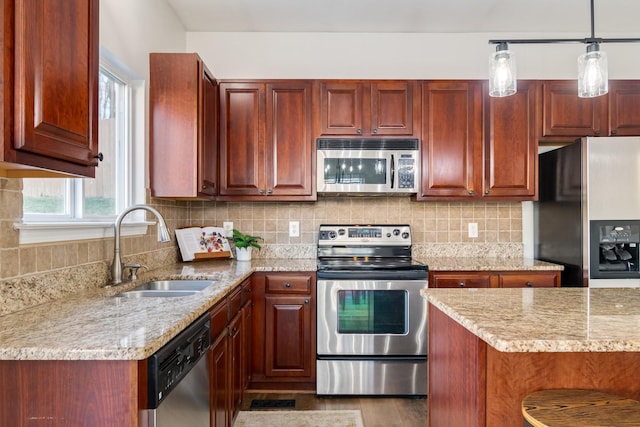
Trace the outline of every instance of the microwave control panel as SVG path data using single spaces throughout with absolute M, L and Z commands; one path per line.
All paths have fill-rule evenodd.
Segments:
M 415 165 L 416 159 L 411 155 L 401 156 L 398 160 L 398 188 L 412 189 L 416 186 Z

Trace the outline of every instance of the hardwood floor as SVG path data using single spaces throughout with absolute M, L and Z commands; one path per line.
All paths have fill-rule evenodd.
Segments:
M 249 410 L 252 399 L 296 399 L 295 410 L 328 410 L 357 409 L 361 410 L 364 423 L 364 427 L 423 427 L 427 426 L 426 415 L 426 398 L 387 398 L 377 397 L 373 398 L 357 397 L 319 398 L 315 394 L 291 393 L 264 393 L 246 392 L 243 399 L 242 410 Z

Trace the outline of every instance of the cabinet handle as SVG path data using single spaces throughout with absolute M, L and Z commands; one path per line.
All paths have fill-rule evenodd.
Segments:
M 465 287 L 465 283 L 466 282 L 463 281 L 459 282 L 459 287 Z
M 291 284 L 288 282 L 287 281 L 284 285 L 284 287 L 289 288 L 291 287 Z
M 612 136 L 613 135 L 617 135 L 618 131 L 614 129 L 614 130 L 611 131 Z
M 475 191 L 473 190 L 469 190 L 468 193 L 471 197 L 472 196 L 475 194 Z
M 485 193 L 483 194 L 488 195 L 490 194 L 490 190 L 485 190 Z
M 104 156 L 102 152 L 99 152 L 98 154 L 94 156 L 94 159 L 96 159 L 100 162 L 102 162 L 104 158 Z
M 373 129 L 372 133 L 375 134 L 379 133 L 378 132 L 378 129 L 376 128 L 374 129 Z
M 272 189 L 268 189 L 267 192 L 268 195 L 270 195 L 274 192 L 273 191 Z
M 362 134 L 362 129 L 358 128 L 357 130 L 357 134 Z
M 526 281 L 526 286 L 529 287 L 533 287 L 534 285 L 534 283 L 530 281 L 528 281 L 527 283 Z
M 259 189 L 259 194 L 263 195 L 265 192 L 265 190 L 263 189 Z
M 204 190 L 208 188 L 207 187 L 206 185 L 202 185 L 202 189 Z
M 309 299 L 305 299 L 304 302 L 305 304 L 309 304 Z

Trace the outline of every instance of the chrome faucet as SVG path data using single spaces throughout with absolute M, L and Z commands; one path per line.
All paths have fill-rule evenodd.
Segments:
M 122 283 L 123 279 L 123 269 L 128 267 L 132 268 L 132 278 L 135 277 L 135 273 L 137 269 L 144 266 L 139 264 L 129 265 L 123 265 L 120 255 L 120 230 L 122 221 L 126 215 L 135 210 L 145 210 L 154 214 L 158 221 L 158 241 L 165 243 L 170 241 L 170 236 L 169 229 L 162 215 L 155 209 L 147 205 L 134 205 L 124 210 L 117 218 L 114 224 L 114 256 L 111 268 L 111 281 L 110 285 L 116 285 Z

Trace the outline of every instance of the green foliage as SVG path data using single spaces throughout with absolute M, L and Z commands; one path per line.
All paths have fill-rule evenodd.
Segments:
M 251 246 L 260 249 L 261 245 L 257 242 L 260 240 L 263 240 L 263 238 L 258 236 L 253 236 L 246 234 L 244 234 L 237 229 L 233 229 L 233 240 L 235 243 L 236 247 L 241 248 L 246 248 Z

